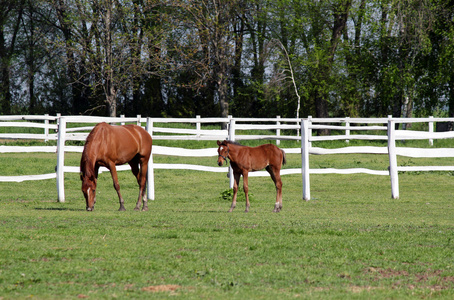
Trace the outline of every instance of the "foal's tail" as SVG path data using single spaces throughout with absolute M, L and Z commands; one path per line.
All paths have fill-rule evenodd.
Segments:
M 285 165 L 286 163 L 286 155 L 285 151 L 281 149 L 283 156 L 282 165 Z

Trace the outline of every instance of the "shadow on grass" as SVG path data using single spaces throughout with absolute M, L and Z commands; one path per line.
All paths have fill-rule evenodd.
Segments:
M 35 207 L 35 210 L 40 210 L 57 211 L 85 211 L 85 209 L 81 209 L 67 208 L 63 208 L 47 207 L 44 208 L 40 207 Z

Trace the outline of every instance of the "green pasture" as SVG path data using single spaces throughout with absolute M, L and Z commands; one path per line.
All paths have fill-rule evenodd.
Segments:
M 119 172 L 121 190 L 126 202 L 126 212 L 118 212 L 119 204 L 109 173 L 102 173 L 99 178 L 97 202 L 94 212 L 86 212 L 78 174 L 65 174 L 66 203 L 57 203 L 56 180 L 0 183 L 0 299 L 157 299 L 164 298 L 187 299 L 291 299 L 298 298 L 331 299 L 452 299 L 454 295 L 454 177 L 448 172 L 399 173 L 400 200 L 391 199 L 390 177 L 359 174 L 353 175 L 311 175 L 311 201 L 302 201 L 301 175 L 283 175 L 283 211 L 274 214 L 275 189 L 269 177 L 250 177 L 251 211 L 244 214 L 244 202 L 239 201 L 236 210 L 229 214 L 230 200 L 223 199 L 229 184 L 226 174 L 176 170 L 155 170 L 156 200 L 150 203 L 148 212 L 133 212 L 138 192 L 136 183 L 130 172 Z M 49 173 L 54 171 L 57 154 L 0 154 L 0 176 Z M 385 170 L 389 164 L 387 155 L 325 155 L 311 157 L 311 168 L 349 168 L 358 167 Z M 184 158 L 156 156 L 154 162 L 194 163 L 216 167 L 216 158 Z M 398 157 L 398 165 L 454 165 L 454 159 L 412 159 Z M 287 154 L 287 168 L 301 167 L 301 155 Z M 66 165 L 79 165 L 80 154 L 70 153 L 65 156 Z M 200 142 L 205 147 L 214 147 L 215 142 Z M 169 145 L 162 141 L 155 141 L 156 145 Z M 197 148 L 186 143 L 178 146 Z

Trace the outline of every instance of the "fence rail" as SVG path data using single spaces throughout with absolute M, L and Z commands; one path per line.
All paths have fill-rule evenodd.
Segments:
M 18 182 L 28 180 L 57 179 L 58 200 L 64 203 L 64 174 L 70 172 L 79 173 L 79 166 L 64 166 L 64 152 L 82 152 L 83 147 L 66 145 L 66 141 L 84 141 L 95 124 L 102 122 L 121 124 L 129 123 L 144 124 L 154 140 L 250 140 L 259 139 L 276 140 L 277 145 L 282 140 L 301 140 L 301 147 L 284 149 L 288 153 L 297 153 L 302 155 L 302 168 L 283 169 L 281 175 L 302 174 L 303 199 L 310 200 L 310 174 L 352 174 L 359 173 L 390 176 L 392 194 L 393 198 L 399 198 L 398 171 L 454 171 L 454 166 L 397 166 L 397 156 L 434 158 L 445 157 L 454 157 L 454 148 L 420 148 L 396 147 L 396 140 L 408 140 L 427 139 L 431 145 L 434 139 L 454 139 L 454 132 L 434 132 L 435 122 L 454 122 L 454 118 L 410 118 L 406 119 L 394 118 L 310 118 L 300 120 L 288 118 L 175 118 L 143 118 L 139 116 L 131 118 L 120 117 L 116 118 L 76 116 L 46 116 L 0 116 L 0 128 L 22 128 L 33 129 L 33 133 L 25 132 L 11 133 L 0 133 L 0 139 L 29 139 L 49 141 L 57 141 L 57 146 L 0 146 L 0 153 L 32 153 L 36 152 L 57 153 L 57 165 L 55 173 L 17 176 L 0 176 L 0 182 Z M 336 169 L 332 168 L 309 169 L 309 155 L 360 154 L 387 154 L 389 158 L 389 166 L 384 166 L 382 170 L 373 170 L 362 168 Z M 228 172 L 228 167 L 214 167 L 186 164 L 171 164 L 153 163 L 153 156 L 150 160 L 148 187 L 148 198 L 154 200 L 154 169 L 180 169 L 213 172 Z M 154 145 L 152 155 L 168 155 L 186 157 L 217 157 L 216 148 L 198 149 L 188 149 Z M 346 147 L 331 149 L 312 147 L 313 142 L 344 140 L 348 143 Z M 396 124 L 428 123 L 428 131 L 396 130 Z M 349 140 L 387 141 L 387 145 L 382 147 L 370 146 L 349 146 Z M 338 135 L 320 136 L 313 135 L 313 131 L 323 129 L 337 131 Z M 228 123 L 228 129 L 202 129 L 202 124 L 223 124 Z M 194 124 L 196 128 L 180 128 L 176 125 L 166 126 L 162 124 Z M 268 176 L 268 172 L 252 172 L 249 176 Z M 118 171 L 130 169 L 128 165 L 118 167 Z M 251 134 L 263 130 L 266 134 Z M 233 176 L 231 176 L 230 186 L 233 186 Z M 101 167 L 100 173 L 108 170 Z M 281 130 L 288 134 L 283 135 Z

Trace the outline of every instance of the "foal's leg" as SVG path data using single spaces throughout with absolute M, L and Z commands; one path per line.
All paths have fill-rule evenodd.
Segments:
M 117 192 L 119 199 L 120 206 L 119 211 L 124 211 L 126 210 L 124 206 L 124 201 L 121 195 L 120 190 L 120 185 L 119 185 L 117 173 L 115 165 L 112 162 L 109 166 L 109 170 L 110 170 L 113 181 L 113 183 L 114 187 Z
M 248 172 L 245 171 L 243 174 L 243 187 L 245 195 L 246 201 L 246 207 L 245 212 L 249 212 L 250 205 L 248 193 Z
M 280 170 L 267 165 L 266 169 L 269 173 L 274 183 L 275 183 L 277 195 L 276 193 L 276 199 L 275 206 L 273 212 L 279 212 L 282 208 L 282 181 L 280 175 Z
M 276 196 L 276 202 L 279 202 L 279 208 L 277 211 L 277 212 L 281 211 L 282 207 L 283 207 L 282 200 L 282 182 L 280 174 L 280 170 L 275 170 L 275 175 L 276 179 L 275 184 L 277 193 Z
M 233 172 L 234 174 L 234 184 L 233 189 L 234 193 L 232 201 L 231 207 L 228 212 L 232 212 L 233 210 L 236 206 L 237 195 L 239 183 L 240 177 L 240 173 Z

